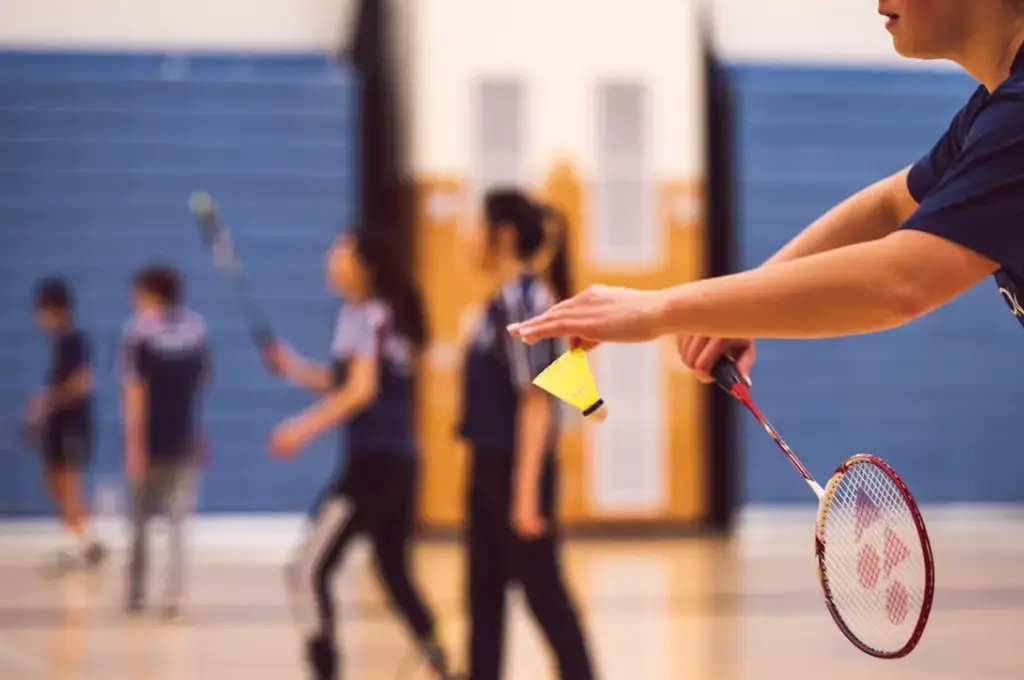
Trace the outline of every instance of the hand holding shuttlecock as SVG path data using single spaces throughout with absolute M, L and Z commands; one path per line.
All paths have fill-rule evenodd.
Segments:
M 580 349 L 575 349 L 567 352 L 553 362 L 533 380 L 533 384 L 565 402 L 579 409 L 586 418 L 600 422 L 607 418 L 608 410 L 598 393 L 590 368 L 586 352 Z

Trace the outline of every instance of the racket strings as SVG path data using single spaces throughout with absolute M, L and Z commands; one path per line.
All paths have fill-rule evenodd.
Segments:
M 900 487 L 883 469 L 869 462 L 860 462 L 850 466 L 835 486 L 823 512 L 823 543 L 822 578 L 836 611 L 851 633 L 865 645 L 882 652 L 891 652 L 901 649 L 913 635 L 923 611 L 927 595 L 927 564 L 914 515 Z

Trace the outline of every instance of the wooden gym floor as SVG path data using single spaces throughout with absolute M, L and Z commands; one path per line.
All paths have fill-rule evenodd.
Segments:
M 733 539 L 571 544 L 567 552 L 567 572 L 585 615 L 602 677 L 608 680 L 918 680 L 997 680 L 1024 677 L 1024 519 L 946 519 L 939 513 L 928 516 L 938 571 L 935 609 L 921 645 L 908 659 L 878 662 L 854 650 L 833 626 L 822 603 L 812 555 L 807 515 L 750 522 Z M 0 540 L 0 680 L 306 680 L 282 589 L 281 554 L 259 555 L 240 549 L 198 545 L 190 575 L 190 591 L 185 623 L 167 625 L 150 618 L 127 620 L 120 611 L 123 555 L 117 553 L 101 574 L 48 580 L 16 542 Z M 342 603 L 340 628 L 348 679 L 411 680 L 424 677 L 403 663 L 409 649 L 403 631 L 384 606 L 361 550 L 351 556 L 336 586 Z M 446 635 L 462 659 L 461 553 L 453 544 L 425 544 L 417 550 L 418 578 L 445 624 Z M 544 680 L 552 677 L 546 652 L 516 595 L 507 656 L 508 680 Z

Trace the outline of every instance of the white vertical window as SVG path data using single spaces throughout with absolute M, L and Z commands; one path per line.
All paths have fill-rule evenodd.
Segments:
M 606 267 L 618 269 L 648 269 L 659 265 L 663 257 L 662 225 L 658 224 L 655 212 L 655 189 L 651 172 L 650 94 L 646 84 L 641 81 L 600 82 L 597 92 L 597 108 L 596 171 L 591 192 L 593 221 L 589 240 L 591 264 L 599 268 Z
M 476 111 L 474 193 L 478 197 L 490 187 L 501 185 L 520 184 L 522 180 L 524 134 L 523 127 L 524 87 L 520 81 L 512 79 L 484 79 L 477 84 L 475 93 Z
M 655 343 L 642 344 L 604 345 L 594 353 L 593 364 L 597 385 L 609 408 L 609 417 L 607 421 L 591 429 L 591 507 L 599 513 L 656 514 L 662 511 L 666 502 L 665 481 L 668 477 L 665 453 L 662 373 L 659 346 Z

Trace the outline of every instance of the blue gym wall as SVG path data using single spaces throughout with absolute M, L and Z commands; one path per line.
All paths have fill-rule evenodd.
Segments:
M 824 478 L 851 453 L 871 452 L 887 460 L 903 475 L 920 502 L 1024 502 L 1024 457 L 1020 448 L 1024 430 L 1018 407 L 1024 396 L 1024 335 L 989 280 L 962 298 L 907 327 L 881 334 L 833 341 L 759 342 L 753 391 L 765 413 L 817 476 Z M 755 63 L 732 66 L 736 103 L 737 212 L 741 266 L 757 266 L 803 227 L 843 198 L 916 160 L 931 147 L 975 86 L 961 73 L 858 68 L 791 67 Z M 739 415 L 745 468 L 741 482 L 746 502 L 762 504 L 814 501 L 759 425 L 744 413 Z
M 97 479 L 119 484 L 122 466 L 113 357 L 119 329 L 130 313 L 129 284 L 132 269 L 154 260 L 172 261 L 186 272 L 188 303 L 207 317 L 215 360 L 215 378 L 206 402 L 206 434 L 212 451 L 200 498 L 205 511 L 301 511 L 326 477 L 336 455 L 333 441 L 322 441 L 293 463 L 271 461 L 265 444 L 272 424 L 310 401 L 308 397 L 275 383 L 264 374 L 230 293 L 201 246 L 185 201 L 193 189 L 212 193 L 272 322 L 299 351 L 325 359 L 337 303 L 324 290 L 321 262 L 326 245 L 354 211 L 356 157 L 354 139 L 357 86 L 349 71 L 318 56 L 201 56 L 146 54 L 57 54 L 0 52 L 0 375 L 0 436 L 11 442 L 25 398 L 41 383 L 47 346 L 32 324 L 29 295 L 37 277 L 58 272 L 75 285 L 81 323 L 93 338 L 99 382 Z M 40 492 L 38 460 L 20 445 L 0 459 L 0 514 L 21 515 L 50 510 Z
M 199 243 L 185 202 L 189 191 L 202 188 L 214 194 L 270 318 L 300 350 L 324 359 L 336 304 L 323 290 L 321 261 L 324 248 L 354 210 L 356 83 L 346 70 L 319 57 L 0 53 L 0 374 L 0 437 L 10 440 L 26 396 L 38 386 L 44 367 L 46 343 L 30 322 L 29 294 L 36 277 L 57 271 L 73 279 L 83 324 L 93 336 L 100 384 L 97 478 L 116 481 L 122 468 L 112 365 L 115 339 L 129 311 L 128 283 L 131 269 L 156 258 L 174 261 L 187 272 L 190 303 L 209 319 L 217 373 L 205 410 L 211 457 L 200 500 L 206 511 L 302 511 L 334 462 L 334 446 L 326 439 L 291 464 L 272 461 L 265 450 L 272 423 L 309 400 L 265 377 L 229 293 Z M 766 412 L 816 474 L 823 477 L 850 452 L 871 451 L 894 463 L 923 502 L 1024 501 L 1024 458 L 1016 448 L 1024 433 L 1014 405 L 1024 396 L 1022 334 L 989 281 L 959 301 L 898 331 L 842 341 L 760 342 L 755 394 Z M 739 256 L 742 266 L 754 266 L 836 201 L 919 157 L 933 143 L 973 86 L 961 74 L 862 68 L 814 68 L 753 63 L 731 65 L 736 102 Z M 807 502 L 808 492 L 758 426 L 741 413 L 742 495 L 748 504 Z M 36 458 L 19 446 L 0 459 L 0 514 L 46 513 Z

